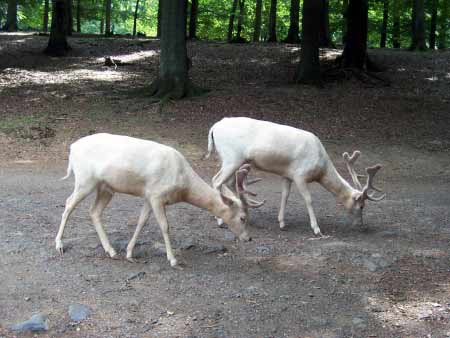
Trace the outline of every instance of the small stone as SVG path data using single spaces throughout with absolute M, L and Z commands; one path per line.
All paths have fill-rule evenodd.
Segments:
M 13 331 L 17 331 L 22 332 L 26 331 L 37 332 L 47 331 L 48 330 L 48 326 L 46 322 L 47 316 L 42 314 L 35 314 L 37 315 L 33 315 L 30 319 L 18 324 L 13 325 L 10 329 Z
M 420 320 L 427 320 L 431 319 L 432 313 L 432 311 L 426 311 L 419 313 L 418 318 Z
M 257 253 L 262 254 L 267 254 L 271 252 L 273 248 L 272 247 L 271 245 L 267 245 L 261 244 L 263 245 L 259 245 L 255 248 Z
M 187 250 L 193 248 L 195 246 L 194 242 L 192 238 L 186 238 L 182 240 L 179 246 L 179 248 L 183 250 Z
M 367 328 L 367 324 L 365 319 L 359 317 L 355 317 L 352 319 L 352 323 L 355 328 L 362 330 L 366 328 Z
M 146 272 L 144 271 L 139 271 L 141 272 L 134 273 L 129 276 L 126 280 L 126 281 L 130 281 L 135 279 L 139 279 L 139 280 L 143 278 L 145 276 Z
M 230 231 L 226 231 L 224 235 L 225 240 L 230 241 L 234 241 L 236 240 L 236 236 L 231 232 Z
M 203 251 L 203 252 L 207 254 L 214 253 L 223 253 L 227 251 L 226 247 L 221 244 L 216 244 L 218 245 L 211 245 L 206 247 Z
M 153 246 L 153 251 L 154 255 L 159 257 L 166 256 L 166 250 L 165 245 L 159 242 L 155 242 Z
M 69 316 L 72 321 L 81 321 L 85 319 L 89 316 L 91 312 L 89 308 L 87 306 L 80 304 L 70 304 L 68 312 L 69 312 Z

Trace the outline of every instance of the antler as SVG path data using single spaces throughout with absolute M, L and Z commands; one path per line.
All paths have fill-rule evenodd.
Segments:
M 351 156 L 346 152 L 343 153 L 343 158 L 346 164 L 348 170 L 356 187 L 360 190 L 362 190 L 362 186 L 358 178 L 362 176 L 357 174 L 354 168 L 354 164 L 361 154 L 359 150 L 355 150 Z
M 381 190 L 373 186 L 373 181 L 374 177 L 378 171 L 382 168 L 382 164 L 377 164 L 377 165 L 370 167 L 366 168 L 366 172 L 368 176 L 367 181 L 363 189 L 363 195 L 365 199 L 368 199 L 372 201 L 380 201 L 386 197 L 386 193 L 378 197 L 374 197 L 374 194 L 370 194 L 368 193 L 369 189 L 376 190 L 374 191 L 382 192 Z
M 250 181 L 247 180 L 248 174 L 251 168 L 250 164 L 243 164 L 236 173 L 236 190 L 241 198 L 242 201 L 252 208 L 257 208 L 261 206 L 265 203 L 265 200 L 261 201 L 257 201 L 245 196 L 245 194 L 253 196 L 257 196 L 257 194 L 252 192 L 247 189 L 247 185 L 250 185 L 258 182 L 262 180 L 261 178 L 257 178 Z

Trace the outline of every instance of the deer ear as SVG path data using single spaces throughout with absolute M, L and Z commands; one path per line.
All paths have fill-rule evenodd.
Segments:
M 232 206 L 234 203 L 234 201 L 230 198 L 225 195 L 226 194 L 220 193 L 221 198 L 223 203 L 229 206 Z

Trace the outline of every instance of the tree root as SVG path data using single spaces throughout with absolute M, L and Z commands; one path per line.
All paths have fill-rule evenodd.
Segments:
M 390 80 L 386 79 L 381 76 L 367 70 L 350 67 L 342 67 L 333 67 L 326 70 L 322 73 L 322 78 L 326 81 L 332 82 L 336 81 L 349 80 L 355 78 L 369 87 L 385 87 L 390 86 L 391 83 Z

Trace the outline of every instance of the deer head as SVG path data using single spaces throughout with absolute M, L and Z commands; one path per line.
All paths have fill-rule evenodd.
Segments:
M 351 157 L 347 152 L 343 153 L 343 158 L 346 164 L 348 170 L 352 178 L 355 188 L 350 197 L 345 202 L 345 207 L 353 217 L 353 223 L 358 223 L 363 227 L 363 219 L 362 215 L 366 200 L 378 202 L 385 198 L 387 194 L 383 194 L 377 197 L 375 196 L 375 192 L 382 192 L 381 190 L 373 185 L 373 181 L 376 174 L 382 167 L 380 163 L 365 169 L 367 175 L 358 175 L 355 170 L 354 165 L 361 154 L 360 151 L 354 151 Z M 364 187 L 358 179 L 362 177 L 366 177 L 366 182 Z

